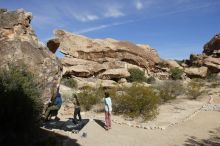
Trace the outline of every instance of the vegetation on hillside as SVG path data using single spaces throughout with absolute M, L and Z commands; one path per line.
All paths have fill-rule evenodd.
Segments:
M 63 82 L 61 83 L 68 87 L 73 88 L 77 88 L 78 84 L 77 86 L 77 81 L 75 79 L 71 78 L 63 78 L 61 82 Z
M 172 68 L 170 71 L 170 75 L 171 79 L 176 80 L 183 78 L 182 77 L 182 75 L 184 71 L 183 70 L 178 68 L 179 67 L 174 67 L 176 68 Z
M 144 71 L 141 70 L 137 68 L 129 68 L 128 70 L 130 74 L 130 75 L 127 79 L 127 81 L 132 82 L 144 82 L 148 79 L 146 79 Z
M 161 102 L 166 102 L 170 100 L 176 99 L 177 96 L 183 94 L 185 90 L 181 82 L 180 81 L 166 80 L 168 81 L 164 81 L 160 83 L 154 85 L 154 86 L 157 90 L 159 94 L 160 100 L 161 98 Z

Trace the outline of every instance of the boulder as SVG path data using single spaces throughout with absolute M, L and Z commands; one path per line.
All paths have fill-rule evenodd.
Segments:
M 189 60 L 186 60 L 186 64 L 190 67 L 190 66 L 199 67 L 206 67 L 208 68 L 208 72 L 211 74 L 215 73 L 219 73 L 220 71 L 220 34 L 216 34 L 208 43 L 207 42 L 204 46 L 203 54 L 199 54 L 195 55 L 193 54 L 191 55 Z
M 93 39 L 83 36 L 75 34 L 61 30 L 57 30 L 53 33 L 55 34 L 55 38 L 48 41 L 48 46 L 51 50 L 55 50 L 59 47 L 60 51 L 65 55 L 64 60 L 68 58 L 68 62 L 76 62 L 70 64 L 65 61 L 62 61 L 64 68 L 68 68 L 68 74 L 72 74 L 74 76 L 83 76 L 79 72 L 78 66 L 77 68 L 78 72 L 76 74 L 76 67 L 70 67 L 72 66 L 76 66 L 81 63 L 82 73 L 86 77 L 95 76 L 103 78 L 103 72 L 112 69 L 120 69 L 122 68 L 127 69 L 131 65 L 137 66 L 141 68 L 146 70 L 147 73 L 154 69 L 156 63 L 160 62 L 160 58 L 157 53 L 155 49 L 150 48 L 150 46 L 146 45 L 138 45 L 125 41 L 120 41 L 112 39 L 106 38 L 108 39 Z M 83 59 L 87 64 L 82 65 Z M 124 77 L 128 75 L 123 75 L 119 77 Z M 88 71 L 85 75 L 85 70 Z M 77 61 L 79 58 L 80 62 Z M 73 69 L 72 71 L 69 69 Z
M 183 69 L 183 67 L 178 64 L 175 60 L 164 60 L 160 63 L 164 64 L 164 65 L 169 67 L 170 68 L 176 68 Z
M 127 82 L 126 78 L 122 78 L 117 82 L 120 83 L 126 83 Z
M 220 48 L 220 34 L 216 34 L 208 43 L 204 45 L 204 49 L 203 53 L 204 53 L 208 55 L 212 55 L 219 52 Z
M 66 76 L 71 76 L 84 77 L 88 77 L 95 76 L 100 73 L 105 71 L 107 69 L 107 65 L 105 64 L 101 64 L 97 62 L 93 61 L 85 60 L 76 58 L 72 58 L 67 57 L 63 58 L 62 57 L 61 61 L 64 67 L 63 68 L 63 75 Z
M 103 87 L 104 88 L 111 88 L 116 86 L 117 84 L 115 81 L 111 80 L 104 80 L 92 78 L 84 78 L 77 77 L 73 78 L 77 81 L 77 84 L 79 89 L 83 89 L 85 87 L 89 86 L 95 88 Z
M 111 69 L 107 70 L 99 75 L 99 78 L 104 79 L 111 79 L 116 80 L 114 79 L 118 80 L 117 79 L 119 80 L 121 78 L 125 78 L 130 76 L 130 74 L 127 69 L 122 68 L 120 69 Z
M 208 57 L 205 59 L 204 58 L 204 62 L 205 66 L 207 66 L 211 72 L 216 73 L 220 72 L 220 58 L 215 58 L 210 56 Z
M 207 76 L 208 68 L 206 67 L 188 67 L 190 68 L 185 68 L 184 72 L 185 72 L 187 76 L 192 77 L 199 77 L 203 78 Z
M 34 74 L 38 83 L 42 90 L 41 97 L 45 101 L 54 96 L 57 87 L 60 81 L 62 74 L 62 66 L 54 54 L 50 52 L 48 48 L 39 41 L 36 35 L 31 27 L 30 23 L 32 19 L 32 14 L 21 9 L 14 11 L 1 10 L 0 13 L 0 68 L 6 67 L 11 64 L 18 66 L 26 65 L 27 70 Z

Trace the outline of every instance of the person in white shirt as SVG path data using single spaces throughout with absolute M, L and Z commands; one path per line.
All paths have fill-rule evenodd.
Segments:
M 103 100 L 104 100 L 105 115 L 105 126 L 106 130 L 112 129 L 111 128 L 111 119 L 112 105 L 111 97 L 110 97 L 108 92 L 105 92 L 105 96 Z

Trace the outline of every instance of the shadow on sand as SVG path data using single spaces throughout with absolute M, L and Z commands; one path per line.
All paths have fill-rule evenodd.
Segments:
M 217 128 L 213 131 L 209 131 L 209 136 L 210 134 L 209 138 L 205 139 L 199 139 L 193 136 L 192 136 L 186 140 L 184 146 L 220 146 L 220 127 L 218 128 Z
M 21 134 L 16 133 L 12 133 L 3 135 L 0 135 L 0 145 L 3 146 L 80 146 L 80 144 L 78 144 L 76 139 L 72 139 L 67 136 L 64 136 L 45 129 L 40 128 L 36 130 L 33 130 L 33 133 L 30 135 L 26 135 L 25 137 L 24 133 L 19 133 Z
M 105 126 L 105 124 L 102 120 L 96 119 L 93 120 L 104 129 L 107 130 Z

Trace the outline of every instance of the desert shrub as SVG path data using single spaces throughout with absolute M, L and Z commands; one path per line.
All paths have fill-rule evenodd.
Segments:
M 158 106 L 159 98 L 156 94 L 156 93 L 151 87 L 147 87 L 143 85 L 134 83 L 133 84 L 131 87 L 125 87 L 120 89 L 120 91 L 117 91 L 117 89 L 111 89 L 116 91 L 110 91 L 110 96 L 112 97 L 113 105 L 113 112 L 116 114 L 122 114 L 126 116 L 128 116 L 132 118 L 141 116 L 144 120 L 150 119 L 155 117 L 158 113 L 158 109 L 157 111 Z
M 91 109 L 93 105 L 100 103 L 102 99 L 104 96 L 104 91 L 101 87 L 99 88 L 94 88 L 87 86 L 87 87 L 83 89 L 83 91 L 78 94 L 78 97 L 80 98 L 78 98 L 81 105 L 83 109 L 87 111 Z
M 219 78 L 218 74 L 209 74 L 206 79 L 207 83 L 208 81 L 211 88 L 215 88 L 219 86 L 220 86 L 220 76 Z
M 63 78 L 62 80 L 62 84 L 63 84 L 68 87 L 73 88 L 77 88 L 77 81 L 72 78 Z
M 146 79 L 144 71 L 141 70 L 137 68 L 129 68 L 128 70 L 130 74 L 130 76 L 126 79 L 130 82 L 144 82 L 148 79 Z
M 34 134 L 36 130 L 40 123 L 40 119 L 43 108 L 43 104 L 40 97 L 40 90 L 37 85 L 34 81 L 34 76 L 27 71 L 25 67 L 20 67 L 20 68 L 10 65 L 9 69 L 4 69 L 0 71 L 0 124 L 0 141 L 2 140 L 14 142 L 18 140 L 20 142 L 25 139 L 30 138 L 30 135 Z
M 64 92 L 63 91 L 62 96 L 63 103 L 67 103 L 72 102 L 73 98 L 72 94 L 74 93 L 72 92 Z
M 218 74 L 210 74 L 206 77 L 206 81 L 211 82 L 216 82 L 214 81 L 219 80 Z
M 177 96 L 182 94 L 184 92 L 184 88 L 181 82 L 180 81 L 176 81 L 168 80 L 169 81 L 164 81 L 153 86 L 158 90 L 158 91 L 160 99 L 161 99 L 161 102 L 166 102 L 173 99 L 176 99 Z
M 194 79 L 190 81 L 187 86 L 187 95 L 188 95 L 190 99 L 196 99 L 203 93 L 202 90 L 202 86 L 205 84 L 199 80 Z
M 182 73 L 183 75 L 183 70 L 178 68 L 179 67 L 174 67 L 176 68 L 172 68 L 170 71 L 170 75 L 171 79 L 175 80 L 180 79 L 181 79 Z
M 151 84 L 155 83 L 156 79 L 155 78 L 151 76 L 152 77 L 147 78 L 147 81 L 146 82 L 150 84 Z

